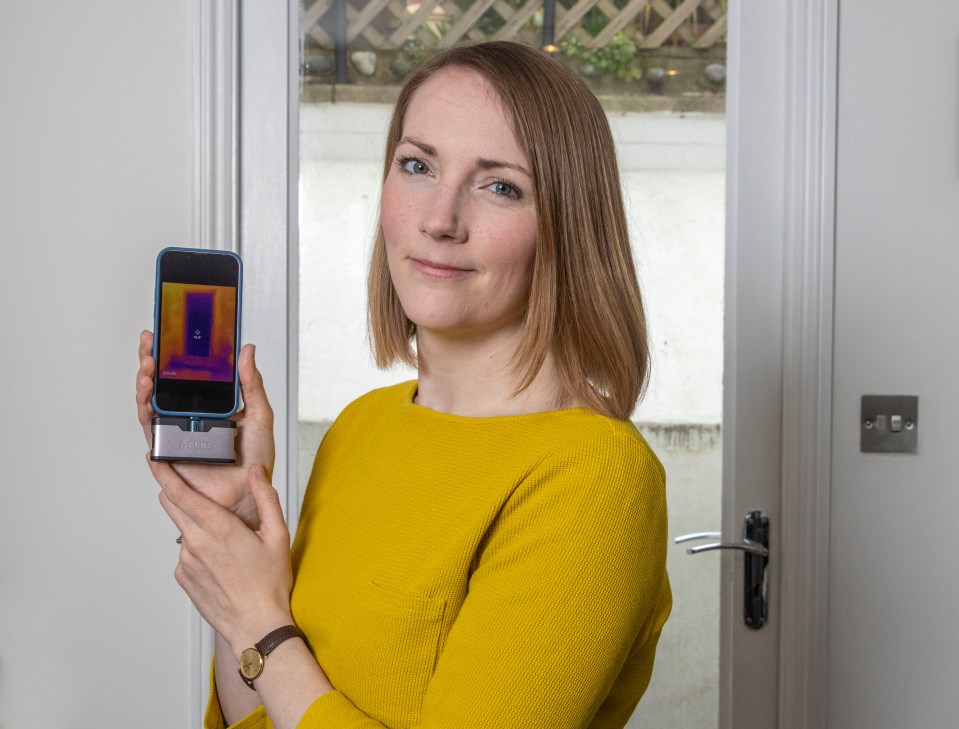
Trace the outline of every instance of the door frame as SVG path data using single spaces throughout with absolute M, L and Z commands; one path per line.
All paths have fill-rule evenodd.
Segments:
M 745 513 L 759 508 L 771 516 L 770 621 L 761 631 L 747 629 L 742 620 L 742 558 L 724 553 L 722 565 L 720 672 L 720 728 L 725 729 L 803 729 L 825 726 L 827 686 L 830 463 L 836 117 L 839 0 L 742 0 L 730 4 L 727 106 L 727 247 L 723 442 L 723 534 L 739 538 Z M 761 699 L 775 696 L 775 706 Z
M 724 729 L 795 729 L 825 726 L 828 631 L 829 514 L 836 106 L 839 0 L 735 0 L 730 4 L 727 103 L 727 245 L 724 404 L 723 533 L 738 537 L 745 512 L 759 507 L 772 516 L 771 621 L 761 632 L 744 628 L 741 618 L 741 559 L 725 554 L 722 567 L 720 726 Z M 194 9 L 194 226 L 198 246 L 231 247 L 243 254 L 248 274 L 243 337 L 258 344 L 258 359 L 276 415 L 277 461 L 274 477 L 292 527 L 297 522 L 298 206 L 299 3 L 242 3 L 238 0 L 199 0 Z M 199 728 L 209 691 L 207 675 L 213 636 L 196 615 L 191 643 L 192 690 Z M 755 723 L 759 688 L 776 699 L 771 721 Z
M 241 254 L 245 266 L 242 340 L 257 344 L 257 360 L 273 410 L 276 457 L 273 479 L 291 527 L 295 526 L 299 507 L 296 484 L 298 278 L 298 209 L 299 25 L 300 9 L 297 0 L 269 3 L 234 0 L 198 0 L 193 5 L 193 220 L 194 246 L 229 249 Z M 190 699 L 192 727 L 200 729 L 210 692 L 209 670 L 213 651 L 213 632 L 194 609 L 190 636 Z

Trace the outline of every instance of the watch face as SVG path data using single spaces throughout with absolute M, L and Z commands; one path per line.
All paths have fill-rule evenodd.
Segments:
M 264 662 L 262 655 L 254 648 L 248 648 L 241 653 L 239 670 L 245 678 L 252 680 L 258 677 L 262 670 Z

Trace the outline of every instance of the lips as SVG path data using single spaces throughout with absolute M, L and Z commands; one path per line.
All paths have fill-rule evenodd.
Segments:
M 447 280 L 461 277 L 471 273 L 473 269 L 457 267 L 449 264 L 425 259 L 412 258 L 410 259 L 415 270 L 423 275 L 431 278 Z

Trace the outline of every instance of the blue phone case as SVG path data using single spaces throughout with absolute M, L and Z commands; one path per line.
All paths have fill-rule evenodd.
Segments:
M 237 302 L 236 325 L 234 348 L 234 396 L 232 409 L 226 413 L 217 413 L 164 410 L 157 405 L 155 391 L 152 400 L 152 408 L 157 415 L 166 416 L 196 418 L 219 418 L 224 419 L 234 415 L 239 406 L 239 385 L 238 360 L 241 343 L 242 297 L 243 265 L 240 256 L 230 251 L 211 249 L 204 249 L 181 247 L 167 247 L 160 251 L 156 260 L 156 271 L 154 301 L 154 334 L 153 355 L 155 362 L 158 357 L 159 338 L 157 335 L 160 325 L 159 321 L 161 288 L 160 271 L 160 262 L 163 255 L 169 252 L 180 252 L 230 256 L 236 260 L 239 268 L 237 288 Z

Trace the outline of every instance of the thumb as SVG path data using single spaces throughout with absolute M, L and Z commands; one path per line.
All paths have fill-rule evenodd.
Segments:
M 267 477 L 263 466 L 256 464 L 249 469 L 248 478 L 250 487 L 260 518 L 260 527 L 258 531 L 265 536 L 270 536 L 279 532 L 289 534 L 284 517 L 278 493 L 272 486 Z
M 241 392 L 245 410 L 266 416 L 272 424 L 273 413 L 266 394 L 263 378 L 255 363 L 255 346 L 251 344 L 245 344 L 241 350 L 238 360 L 238 366 Z

